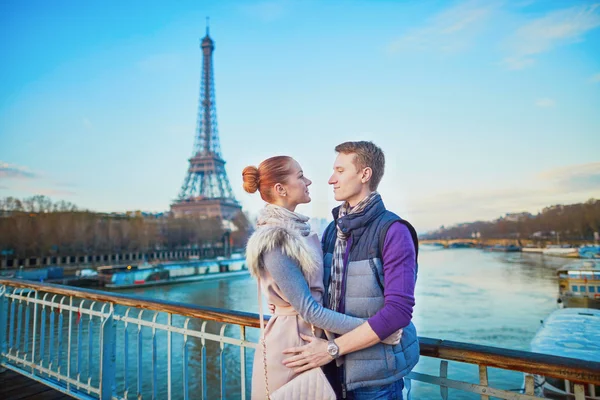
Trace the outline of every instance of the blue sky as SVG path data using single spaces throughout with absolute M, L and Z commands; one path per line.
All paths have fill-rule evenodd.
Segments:
M 296 157 L 311 180 L 313 202 L 297 210 L 308 215 L 327 218 L 335 202 L 328 182 L 337 144 L 347 140 L 372 140 L 384 149 L 388 163 L 380 190 L 388 207 L 408 219 L 422 231 L 457 222 L 496 218 L 505 212 L 536 211 L 549 204 L 581 202 L 600 194 L 600 4 L 588 1 L 235 1 L 161 1 L 95 2 L 1 1 L 0 11 L 0 197 L 42 194 L 97 211 L 165 211 L 179 192 L 193 148 L 201 63 L 199 40 L 205 33 L 205 16 L 211 16 L 210 31 L 216 45 L 214 57 L 217 108 L 221 146 L 231 184 L 244 209 L 254 214 L 262 205 L 259 197 L 241 190 L 241 169 L 273 155 L 286 154 Z

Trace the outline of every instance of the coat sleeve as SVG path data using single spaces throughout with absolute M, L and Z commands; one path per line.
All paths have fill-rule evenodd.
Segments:
M 274 249 L 263 254 L 263 259 L 265 267 L 272 277 L 288 301 L 304 320 L 315 326 L 337 334 L 344 334 L 363 324 L 366 320 L 353 317 L 330 310 L 324 307 L 315 300 L 310 293 L 310 289 L 302 272 L 298 264 L 292 259 L 282 253 L 280 249 Z

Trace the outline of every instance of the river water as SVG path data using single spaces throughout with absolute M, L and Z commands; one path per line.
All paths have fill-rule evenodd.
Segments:
M 414 322 L 420 336 L 521 350 L 527 349 L 543 318 L 556 308 L 557 289 L 556 269 L 570 260 L 547 257 L 537 254 L 515 253 L 495 253 L 474 249 L 423 249 L 420 253 L 419 274 L 416 290 L 416 306 L 414 312 Z M 121 292 L 148 297 L 248 312 L 257 312 L 256 283 L 250 276 L 223 280 L 134 289 Z M 233 348 L 226 351 L 226 398 L 240 398 L 239 349 Z M 490 369 L 489 375 L 490 383 L 505 389 L 517 390 L 522 387 L 523 374 Z M 200 357 L 199 343 L 190 348 L 190 396 L 197 399 L 200 389 Z M 478 370 L 476 366 L 452 362 L 447 373 L 450 378 L 478 383 Z M 412 398 L 420 399 L 439 398 L 439 387 L 413 381 Z M 423 358 L 414 371 L 436 375 L 439 370 L 439 360 Z M 219 396 L 219 373 L 215 367 L 209 370 L 209 399 Z M 217 346 L 208 346 L 209 364 L 219 362 Z M 450 390 L 450 399 L 476 399 L 480 397 Z M 181 381 L 176 372 L 182 368 L 178 357 L 173 363 L 180 368 L 175 368 L 173 387 L 181 388 Z M 245 389 L 249 389 L 253 350 L 247 352 L 248 375 Z M 248 338 L 257 340 L 257 332 L 251 329 Z M 158 391 L 162 394 L 166 389 L 163 382 Z

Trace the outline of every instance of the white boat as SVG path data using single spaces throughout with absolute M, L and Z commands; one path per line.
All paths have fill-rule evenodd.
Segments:
M 584 361 L 598 362 L 600 358 L 600 310 L 587 308 L 564 308 L 552 312 L 542 323 L 540 328 L 531 342 L 530 347 L 532 352 L 540 353 L 549 355 L 573 358 Z M 574 399 L 574 386 L 572 382 L 540 375 L 534 375 L 535 385 L 535 395 L 546 398 L 561 399 Z M 600 400 L 600 386 L 585 385 L 586 400 Z
M 538 247 L 524 246 L 526 247 L 522 247 L 521 251 L 523 252 L 530 253 L 543 253 L 544 248 Z
M 547 248 L 543 249 L 542 253 L 545 255 L 562 257 L 575 258 L 579 258 L 579 252 L 578 248 L 558 246 L 556 244 L 551 246 L 547 246 Z

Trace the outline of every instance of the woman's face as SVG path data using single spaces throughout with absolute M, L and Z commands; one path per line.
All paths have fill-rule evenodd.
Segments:
M 301 168 L 297 161 L 293 160 L 292 162 L 291 171 L 286 183 L 282 185 L 285 190 L 288 205 L 295 207 L 295 205 L 309 203 L 311 200 L 308 186 L 312 185 L 312 181 L 305 177 Z

